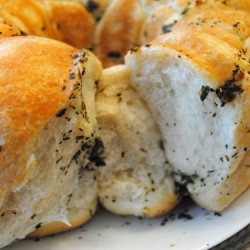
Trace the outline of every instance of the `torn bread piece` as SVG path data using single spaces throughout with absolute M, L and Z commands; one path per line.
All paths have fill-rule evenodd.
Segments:
M 245 190 L 250 186 L 250 142 L 249 123 L 250 119 L 249 104 L 249 70 L 248 59 L 244 54 L 243 43 L 241 49 L 232 46 L 224 40 L 203 32 L 192 30 L 174 32 L 158 38 L 150 44 L 130 52 L 126 57 L 126 66 L 132 71 L 131 83 L 147 104 L 159 126 L 163 137 L 165 151 L 173 173 L 178 182 L 186 185 L 191 196 L 198 204 L 206 208 L 217 211 L 223 210 L 227 206 Z
M 104 70 L 102 81 L 99 83 L 96 102 L 96 108 L 99 134 L 103 141 L 105 148 L 105 168 L 98 168 L 97 172 L 98 190 L 99 198 L 102 205 L 107 209 L 115 213 L 125 215 L 132 215 L 150 217 L 160 216 L 173 208 L 179 200 L 175 187 L 173 178 L 169 173 L 167 169 L 168 163 L 164 154 L 164 149 L 159 130 L 146 105 L 139 97 L 130 85 L 131 78 L 130 71 L 124 66 L 120 65 Z
M 1 237 L 0 248 L 15 240 L 23 238 L 32 231 L 37 230 L 32 236 L 44 235 L 38 231 L 45 225 L 54 222 L 63 222 L 69 228 L 75 227 L 91 218 L 96 211 L 97 203 L 97 187 L 93 170 L 95 166 L 94 156 L 99 139 L 96 135 L 96 124 L 94 102 L 95 88 L 95 82 L 99 80 L 101 73 L 101 67 L 99 61 L 87 50 L 77 50 L 70 46 L 60 42 L 45 38 L 27 36 L 29 37 L 15 37 L 0 39 L 0 47 L 2 52 L 0 58 L 1 71 L 0 128 L 0 160 L 1 164 L 0 187 L 0 218 L 1 222 L 0 233 Z M 51 226 L 46 234 L 58 232 L 66 229 Z

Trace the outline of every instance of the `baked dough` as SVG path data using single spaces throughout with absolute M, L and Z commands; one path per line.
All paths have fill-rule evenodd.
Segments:
M 0 0 L 0 47 L 3 52 L 0 57 L 1 70 L 0 141 L 0 159 L 1 163 L 0 190 L 1 247 L 36 230 L 29 236 L 38 237 L 70 229 L 83 223 L 92 217 L 97 208 L 97 198 L 106 209 L 118 214 L 151 217 L 159 216 L 173 208 L 180 199 L 178 192 L 179 185 L 186 187 L 192 198 L 200 205 L 213 211 L 221 211 L 250 186 L 249 151 L 250 147 L 249 128 L 249 88 L 250 4 L 248 0 L 212 0 L 208 1 L 180 0 L 171 1 L 133 0 L 58 1 L 54 0 Z M 113 67 L 102 72 L 99 61 L 88 51 L 76 51 L 73 47 L 48 39 L 29 36 L 6 38 L 12 36 L 22 36 L 30 34 L 52 38 L 66 42 L 78 48 L 91 47 L 106 67 L 123 62 L 124 55 L 132 47 L 126 58 L 125 65 Z M 98 127 L 95 118 L 95 107 L 97 111 Z
M 49 39 L 29 36 L 25 37 L 18 37 L 4 38 L 0 40 L 0 48 L 2 52 L 0 58 L 1 74 L 0 97 L 0 160 L 1 164 L 0 189 L 0 218 L 1 222 L 0 233 L 1 237 L 0 248 L 17 239 L 24 238 L 27 234 L 51 222 L 60 221 L 71 227 L 83 223 L 93 216 L 97 207 L 97 187 L 94 174 L 91 170 L 99 159 L 97 154 L 100 141 L 96 135 L 96 125 L 94 101 L 95 89 L 95 82 L 101 78 L 101 67 L 99 62 L 90 52 L 85 50 L 77 51 L 72 47 L 63 43 Z M 53 227 L 49 232 L 54 232 Z
M 96 108 L 99 134 L 103 141 L 106 150 L 104 155 L 106 167 L 97 169 L 98 193 L 101 204 L 107 209 L 115 213 L 125 215 L 132 215 L 148 217 L 155 217 L 164 214 L 173 208 L 178 202 L 180 198 L 175 187 L 174 180 L 168 171 L 168 164 L 164 152 L 159 129 L 147 107 L 130 85 L 130 72 L 124 65 L 120 65 L 104 70 L 102 80 L 98 87 L 96 102 Z
M 165 152 L 176 181 L 186 186 L 193 199 L 200 205 L 210 210 L 221 211 L 243 192 L 250 185 L 249 150 L 250 146 L 249 129 L 249 65 L 243 49 L 243 43 L 238 44 L 239 48 L 234 47 L 222 39 L 206 32 L 192 30 L 173 32 L 163 36 L 159 37 L 151 43 L 136 50 L 131 51 L 126 57 L 126 65 L 132 72 L 131 83 L 147 104 L 159 126 L 163 137 Z M 227 36 L 228 31 L 219 31 Z
M 64 1 L 60 2 L 56 1 L 21 0 L 0 0 L 0 27 L 5 25 L 4 31 L 1 28 L 0 38 L 4 37 L 22 35 L 33 35 L 47 37 L 66 42 L 75 47 L 79 48 L 79 49 L 92 47 L 93 42 L 93 38 L 96 22 L 93 16 L 82 6 L 80 4 L 68 1 Z

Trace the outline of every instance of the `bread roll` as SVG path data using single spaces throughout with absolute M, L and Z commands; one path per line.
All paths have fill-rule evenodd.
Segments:
M 100 21 L 97 25 L 94 42 L 95 44 L 95 52 L 103 63 L 104 67 L 109 67 L 113 65 L 124 63 L 124 57 L 128 50 L 132 48 L 150 41 L 155 38 L 158 33 L 162 33 L 162 22 L 170 22 L 168 23 L 176 22 L 176 15 L 178 15 L 186 9 L 194 5 L 195 1 L 182 0 L 176 1 L 160 0 L 162 1 L 142 0 L 113 0 L 106 9 Z
M 130 72 L 122 65 L 103 70 L 103 80 L 99 83 L 96 102 L 96 107 L 98 126 L 99 132 L 105 147 L 105 168 L 99 168 L 97 172 L 98 192 L 101 204 L 107 209 L 115 213 L 125 215 L 132 215 L 148 217 L 154 217 L 162 215 L 174 207 L 180 198 L 177 194 L 173 179 L 170 175 L 167 169 L 168 164 L 165 157 L 159 130 L 147 107 L 130 86 Z
M 174 1 L 128 0 L 108 0 L 82 1 L 83 7 L 78 1 L 36 0 L 0 0 L 0 47 L 3 52 L 0 57 L 1 70 L 0 145 L 1 174 L 0 179 L 0 220 L 0 247 L 25 236 L 37 237 L 70 229 L 84 223 L 96 212 L 98 195 L 102 206 L 117 214 L 151 217 L 159 216 L 173 208 L 179 202 L 178 185 L 185 185 L 194 200 L 203 207 L 216 211 L 222 211 L 250 185 L 249 150 L 249 81 L 250 7 L 248 1 L 223 0 L 199 1 L 178 0 Z M 94 41 L 95 50 L 105 67 L 123 62 L 123 56 L 132 47 L 146 43 L 162 33 L 169 33 L 140 48 L 133 48 L 126 58 L 126 64 L 105 70 L 101 79 L 101 65 L 89 51 L 77 51 L 71 46 L 44 38 L 32 37 L 5 37 L 29 34 L 49 37 L 66 42 L 76 47 L 91 47 Z M 95 118 L 95 106 L 97 110 L 98 132 Z M 99 82 L 95 104 L 95 88 Z M 101 158 L 104 153 L 106 163 Z M 96 136 L 100 133 L 102 140 Z
M 50 1 L 48 0 L 43 2 L 43 4 L 49 12 L 51 16 L 52 23 L 55 23 L 62 37 L 61 40 L 77 48 L 89 48 L 93 46 L 94 33 L 96 25 L 96 23 L 92 15 L 82 5 L 68 1 L 60 1 L 62 2 L 54 1 Z
M 124 56 L 129 49 L 139 44 L 140 32 L 142 23 L 144 18 L 144 14 L 139 1 L 125 0 L 114 0 L 108 7 L 102 18 L 98 24 L 96 29 L 94 42 L 95 46 L 95 52 L 98 57 L 102 62 L 105 68 L 117 64 L 123 63 Z
M 0 15 L 1 19 L 1 23 L 7 24 L 11 27 L 16 27 L 20 29 L 24 34 L 30 34 L 39 36 L 43 36 L 53 38 L 59 40 L 61 39 L 61 35 L 56 25 L 56 23 L 52 23 L 50 14 L 43 6 L 39 1 L 33 0 L 0 0 L 0 4 L 1 10 Z
M 173 32 L 159 38 L 150 44 L 136 50 L 132 50 L 126 57 L 126 65 L 132 72 L 131 83 L 147 104 L 159 126 L 163 137 L 165 151 L 173 173 L 177 182 L 186 185 L 191 196 L 198 204 L 210 210 L 221 211 L 227 206 L 245 190 L 249 187 L 250 182 L 249 153 L 250 146 L 249 129 L 249 71 L 248 58 L 244 55 L 243 42 L 239 48 L 234 47 L 222 39 L 205 32 L 190 29 L 185 31 Z
M 79 51 L 66 44 L 45 38 L 28 36 L 5 38 L 0 40 L 1 57 L 0 55 L 1 80 L 0 91 L 1 95 L 0 104 L 0 160 L 1 164 L 0 189 L 0 218 L 1 222 L 0 233 L 0 248 L 17 239 L 24 238 L 27 234 L 51 222 L 62 222 L 69 227 L 77 226 L 92 217 L 95 212 L 97 204 L 97 189 L 94 171 L 95 163 L 100 163 L 100 141 L 96 136 L 96 126 L 94 102 L 95 82 L 99 80 L 101 73 L 101 67 L 99 61 L 88 51 L 83 50 Z M 61 229 L 51 227 L 50 233 Z
M 141 34 L 140 44 L 144 44 L 151 41 L 157 36 L 176 30 L 191 28 L 197 29 L 205 27 L 211 28 L 211 32 L 214 31 L 215 36 L 220 36 L 220 31 L 216 29 L 228 30 L 232 33 L 236 34 L 243 40 L 249 36 L 249 14 L 250 10 L 248 1 L 242 0 L 238 1 L 230 0 L 226 1 L 218 0 L 212 0 L 208 1 L 190 1 L 180 4 L 180 1 L 173 1 L 173 3 L 165 6 L 160 6 L 149 13 L 148 17 L 145 19 Z
M 128 50 L 134 47 L 144 45 L 158 36 L 176 30 L 184 29 L 191 27 L 195 29 L 206 27 L 208 32 L 220 37 L 220 29 L 227 30 L 239 36 L 242 41 L 249 37 L 249 19 L 250 5 L 248 0 L 198 0 L 174 0 L 176 1 L 164 0 L 157 1 L 149 0 L 66 0 L 40 0 L 41 3 L 47 5 L 46 9 L 50 14 L 52 23 L 60 24 L 61 30 L 59 30 L 61 38 L 55 38 L 69 43 L 77 47 L 92 47 L 97 55 L 101 60 L 105 68 L 114 65 L 124 63 L 124 57 Z M 97 22 L 95 24 L 94 18 Z
M 80 4 L 67 1 L 58 2 L 56 1 L 20 0 L 0 0 L 0 24 L 8 25 L 10 30 L 14 31 L 5 33 L 1 28 L 1 37 L 13 36 L 26 34 L 47 37 L 66 42 L 75 47 L 80 48 L 90 48 L 93 44 L 93 37 L 95 26 L 95 21 L 91 14 Z

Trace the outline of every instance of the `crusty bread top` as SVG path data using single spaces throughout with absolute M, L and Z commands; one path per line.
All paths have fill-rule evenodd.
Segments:
M 238 49 L 234 48 L 229 44 L 225 42 L 220 38 L 216 40 L 214 36 L 204 32 L 200 31 L 192 30 L 188 29 L 188 30 L 170 33 L 166 35 L 161 36 L 155 39 L 151 44 L 166 46 L 180 53 L 180 59 L 183 53 L 187 58 L 191 58 L 192 62 L 199 66 L 202 71 L 205 71 L 210 74 L 211 78 L 212 78 L 222 85 L 224 82 L 232 77 L 232 73 L 235 68 L 235 64 L 240 64 L 241 59 L 237 57 L 240 53 L 239 48 L 243 49 L 243 45 L 239 40 L 237 44 Z M 224 34 L 228 35 L 227 31 L 221 30 L 221 37 Z M 220 45 L 223 43 L 223 46 Z
M 16 26 L 22 29 L 25 33 L 39 36 L 43 36 L 53 38 L 61 41 L 61 35 L 57 28 L 56 24 L 51 22 L 51 18 L 49 13 L 39 1 L 31 0 L 0 0 L 1 10 L 8 12 L 12 17 L 7 19 L 7 22 L 11 22 L 13 26 Z
M 140 5 L 138 1 L 116 0 L 110 4 L 97 27 L 95 38 L 96 53 L 97 55 L 103 63 L 104 67 L 108 67 L 113 65 L 118 64 L 123 62 L 123 58 L 127 51 L 131 48 L 135 46 L 139 43 L 139 39 L 140 31 L 143 19 L 143 13 Z
M 250 20 L 249 13 L 245 11 L 233 8 L 234 7 L 227 6 L 221 3 L 208 2 L 206 3 L 192 8 L 174 25 L 172 30 L 179 29 L 186 29 L 192 27 L 198 29 L 201 27 L 207 27 L 218 28 L 229 31 L 243 39 L 247 38 L 250 34 Z
M 44 38 L 33 37 L 16 37 L 1 39 L 0 44 L 1 53 L 0 68 L 1 81 L 0 88 L 0 142 L 1 146 L 0 159 L 1 164 L 0 168 L 1 172 L 0 181 L 0 196 L 1 198 L 8 192 L 18 188 L 26 182 L 32 164 L 30 164 L 28 157 L 30 153 L 30 148 L 34 139 L 44 124 L 65 106 L 72 91 L 72 76 L 70 76 L 73 60 L 71 56 L 75 51 L 72 47 L 63 43 Z
M 54 1 L 48 1 L 48 0 L 44 2 L 44 6 L 46 6 L 49 11 L 51 15 L 52 25 L 55 23 L 62 37 L 62 41 L 63 41 L 77 48 L 90 48 L 93 44 L 93 39 L 95 27 L 96 23 L 93 16 L 83 7 L 79 4 L 73 2 L 65 1 L 60 2 Z
M 96 22 L 92 14 L 88 12 L 86 8 L 77 2 L 65 1 L 54 1 L 48 0 L 44 1 L 34 0 L 0 0 L 0 23 L 1 32 L 0 37 L 6 37 L 26 34 L 47 37 L 66 42 L 67 43 L 79 49 L 92 47 L 93 43 L 93 38 Z M 3 24 L 8 27 L 2 29 Z

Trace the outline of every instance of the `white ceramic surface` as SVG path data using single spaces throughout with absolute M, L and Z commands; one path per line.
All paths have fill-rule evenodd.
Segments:
M 69 232 L 54 236 L 43 238 L 38 241 L 30 240 L 25 240 L 19 241 L 5 248 L 7 250 L 25 250 L 27 249 L 38 250 L 112 250 L 203 250 L 208 249 L 231 236 L 250 223 L 250 188 L 248 190 L 220 215 L 209 212 L 195 205 L 190 201 L 184 201 L 171 213 L 164 217 L 153 219 L 142 219 L 131 217 L 123 217 L 112 215 L 105 211 L 101 211 L 88 223 L 82 227 Z

